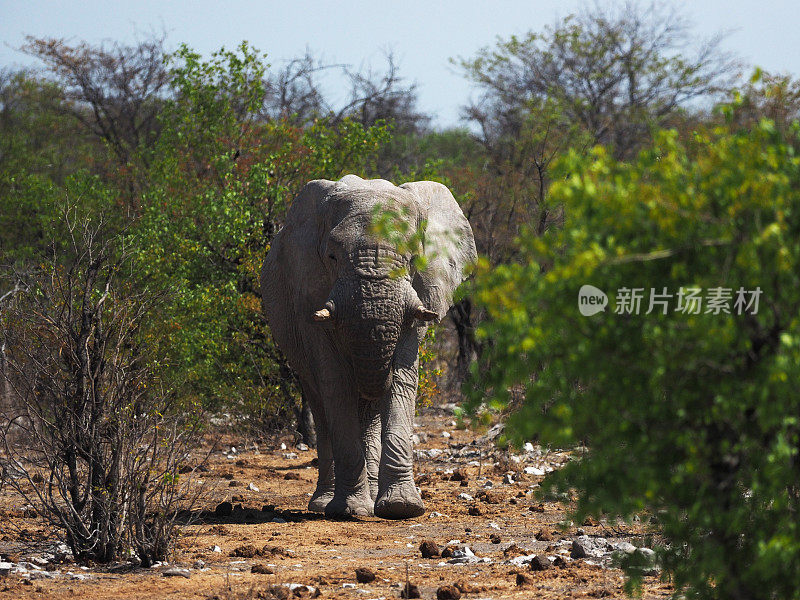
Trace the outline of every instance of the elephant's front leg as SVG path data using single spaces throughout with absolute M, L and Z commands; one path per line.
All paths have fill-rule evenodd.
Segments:
M 380 403 L 372 400 L 360 398 L 359 403 L 359 417 L 361 425 L 361 437 L 365 456 L 367 476 L 370 495 L 373 501 L 377 500 L 379 468 L 381 456 L 381 428 Z
M 361 439 L 361 425 L 358 414 L 358 395 L 343 381 L 337 380 L 324 387 L 326 391 L 325 413 L 327 418 L 328 429 L 335 468 L 335 481 L 333 497 L 324 509 L 327 516 L 373 516 L 373 500 L 370 495 L 368 486 L 364 450 Z
M 382 422 L 382 447 L 378 485 L 378 496 L 374 509 L 375 515 L 383 518 L 398 519 L 415 517 L 424 513 L 424 505 L 415 485 L 413 475 L 413 462 L 412 431 L 418 380 L 417 362 L 418 338 L 416 329 L 402 333 L 396 349 L 391 393 L 384 398 L 381 410 Z
M 317 485 L 308 505 L 308 511 L 323 513 L 334 495 L 335 478 L 334 473 L 334 464 L 325 411 L 321 396 L 313 381 L 300 377 L 300 384 L 313 416 L 317 439 L 317 448 L 318 476 Z

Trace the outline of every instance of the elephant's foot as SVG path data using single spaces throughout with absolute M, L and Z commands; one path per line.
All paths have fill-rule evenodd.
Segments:
M 424 505 L 416 488 L 413 481 L 391 484 L 386 491 L 378 498 L 375 504 L 374 511 L 375 516 L 387 519 L 403 519 L 416 517 L 422 515 L 425 511 Z
M 328 505 L 334 497 L 334 493 L 333 490 L 321 490 L 317 489 L 308 503 L 308 511 L 319 513 L 324 513 Z
M 354 516 L 373 516 L 373 502 L 370 497 L 366 486 L 362 492 L 349 495 L 338 495 L 334 494 L 324 510 L 325 515 L 331 517 Z

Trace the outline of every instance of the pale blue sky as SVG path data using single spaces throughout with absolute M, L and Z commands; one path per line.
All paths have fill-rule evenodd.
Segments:
M 99 42 L 105 39 L 133 42 L 136 31 L 166 30 L 170 46 L 183 42 L 206 54 L 222 46 L 233 47 L 244 39 L 268 54 L 273 65 L 302 54 L 307 48 L 326 61 L 381 68 L 384 50 L 394 50 L 403 77 L 417 82 L 421 109 L 437 116 L 436 125 L 445 126 L 458 124 L 459 108 L 470 96 L 470 85 L 448 62 L 449 57 L 472 56 L 481 47 L 492 44 L 498 35 L 505 37 L 545 26 L 587 4 L 572 0 L 399 0 L 395 2 L 299 0 L 225 1 L 86 0 L 80 1 L 32 0 L 16 1 L 0 0 L 0 67 L 30 65 L 32 59 L 14 50 L 22 44 L 25 34 Z M 672 3 L 694 22 L 698 36 L 708 36 L 725 29 L 731 31 L 723 47 L 737 53 L 746 62 L 773 71 L 800 73 L 800 7 L 795 0 L 751 2 L 740 0 L 699 0 Z M 337 81 L 327 83 L 335 94 Z

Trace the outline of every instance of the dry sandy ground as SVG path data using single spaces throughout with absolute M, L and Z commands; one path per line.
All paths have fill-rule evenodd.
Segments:
M 625 598 L 621 571 L 596 565 L 597 559 L 569 559 L 571 541 L 581 534 L 641 545 L 641 527 L 586 523 L 560 529 L 566 513 L 563 504 L 538 502 L 530 491 L 542 477 L 524 473 L 524 467 L 545 467 L 566 459 L 565 453 L 547 454 L 515 463 L 492 453 L 489 443 L 474 446 L 478 434 L 452 429 L 452 417 L 443 411 L 433 411 L 418 419 L 418 431 L 429 436 L 417 449 L 441 449 L 442 455 L 418 458 L 415 471 L 429 512 L 417 519 L 395 522 L 372 518 L 344 521 L 327 520 L 303 511 L 315 481 L 314 452 L 275 448 L 241 450 L 231 459 L 223 452 L 214 452 L 208 463 L 209 471 L 202 474 L 209 495 L 205 505 L 211 510 L 223 500 L 242 505 L 229 516 L 218 517 L 207 513 L 203 522 L 186 527 L 170 566 L 190 568 L 190 578 L 163 576 L 163 567 L 114 574 L 101 567 L 83 571 L 75 565 L 52 565 L 44 568 L 62 572 L 57 578 L 30 580 L 13 573 L 0 579 L 0 598 L 91 598 L 115 600 L 149 598 L 273 598 L 270 585 L 296 583 L 317 587 L 323 598 L 373 599 L 398 597 L 407 575 L 419 588 L 422 598 L 435 598 L 439 587 L 459 582 L 465 599 L 536 598 Z M 42 553 L 41 524 L 35 516 L 22 511 L 19 502 L 5 490 L 0 499 L 0 552 L 15 561 Z M 478 558 L 491 561 L 451 565 L 446 558 L 422 559 L 419 547 L 423 540 L 434 540 L 440 548 L 456 540 L 454 547 L 468 545 Z M 526 565 L 517 566 L 507 561 L 518 554 L 564 555 L 564 565 L 534 572 Z M 644 598 L 668 598 L 673 590 L 655 577 L 647 577 Z M 358 567 L 369 567 L 377 577 L 370 583 L 357 583 L 355 573 Z M 466 483 L 451 478 L 455 468 L 468 477 Z M 516 470 L 515 481 L 504 483 L 504 473 Z M 263 565 L 268 574 L 251 573 L 252 565 Z M 72 580 L 67 572 L 85 574 L 85 580 Z M 489 480 L 492 493 L 480 500 Z M 303 588 L 289 596 L 310 596 Z M 235 556 L 254 551 L 260 554 L 252 557 Z M 297 458 L 284 458 L 288 452 L 296 452 Z M 523 572 L 525 581 L 519 584 L 517 574 Z M 476 500 L 458 498 L 464 492 Z M 508 550 L 514 544 L 524 551 Z M 259 491 L 247 489 L 251 482 Z

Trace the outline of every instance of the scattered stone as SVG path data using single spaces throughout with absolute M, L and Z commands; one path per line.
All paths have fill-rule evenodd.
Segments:
M 468 481 L 468 477 L 466 473 L 461 469 L 456 469 L 450 476 L 450 481 Z
M 419 548 L 422 556 L 422 558 L 426 559 L 438 557 L 441 555 L 438 545 L 434 541 L 430 540 L 424 540 L 421 544 Z
M 274 570 L 270 567 L 266 565 L 262 564 L 254 564 L 251 568 L 251 573 L 258 574 L 262 574 L 269 575 L 274 574 Z
M 530 569 L 533 571 L 542 571 L 551 568 L 551 563 L 547 557 L 542 555 L 535 555 L 532 559 L 530 563 Z
M 564 568 L 568 566 L 568 564 L 567 560 L 563 557 L 559 555 L 557 555 L 553 561 L 552 564 L 557 567 L 560 568 Z
M 522 573 L 516 573 L 516 586 L 524 586 L 529 584 L 533 581 L 529 575 Z
M 537 467 L 530 466 L 524 468 L 524 473 L 528 475 L 541 476 L 545 476 L 545 470 L 541 468 Z
M 355 589 L 356 587 L 356 585 L 352 583 L 345 583 L 341 586 L 345 589 Z
M 357 582 L 362 583 L 369 583 L 375 580 L 376 576 L 375 572 L 368 568 L 363 567 L 359 568 L 356 568 L 355 573 Z
M 596 526 L 598 525 L 598 521 L 592 517 L 591 516 L 587 516 L 584 520 L 582 524 L 584 526 Z
M 417 585 L 410 583 L 404 584 L 400 594 L 401 598 L 410 599 L 417 598 L 421 598 L 420 592 Z
M 545 512 L 545 508 L 543 504 L 544 503 L 541 503 L 537 505 L 531 505 L 529 509 L 532 512 L 543 513 Z
M 504 424 L 498 423 L 490 428 L 485 436 L 489 440 L 493 440 L 497 438 L 504 430 Z
M 248 485 L 248 490 L 255 492 L 259 492 L 260 490 L 256 485 L 251 482 Z
M 501 536 L 498 534 L 491 534 L 490 537 L 490 542 L 493 544 L 497 544 L 501 543 Z
M 576 540 L 572 544 L 570 555 L 572 559 L 580 559 L 587 558 L 589 555 L 586 545 Z
M 527 453 L 532 453 L 536 450 L 535 449 L 534 445 L 530 442 L 526 442 L 523 446 L 523 450 Z
M 170 568 L 163 571 L 162 574 L 165 577 L 183 577 L 188 579 L 191 577 L 191 573 L 189 569 L 181 568 Z
M 264 598 L 272 597 L 276 600 L 287 600 L 291 594 L 291 590 L 287 587 L 282 585 L 273 585 L 265 591 L 268 595 L 264 595 Z
M 539 541 L 552 541 L 552 536 L 548 530 L 541 529 L 535 533 L 535 539 Z
M 211 547 L 211 552 L 217 553 L 221 553 L 221 548 L 217 545 L 215 545 Z
M 434 497 L 433 496 L 431 491 L 427 489 L 423 489 L 425 490 L 421 490 L 420 495 L 423 500 L 430 500 Z
M 477 505 L 472 505 L 468 510 L 468 514 L 472 516 L 481 516 L 483 513 L 482 509 Z
M 509 485 L 515 483 L 514 475 L 510 473 L 506 473 L 503 480 L 505 484 Z
M 284 476 L 284 480 L 300 480 L 301 478 L 299 474 L 295 472 L 287 472 Z
M 456 585 L 445 585 L 438 588 L 436 594 L 437 600 L 460 600 L 461 596 L 461 592 Z
M 11 562 L 7 562 L 3 561 L 4 562 L 0 562 L 0 575 L 4 576 L 9 574 L 14 566 L 15 565 Z
M 304 443 L 299 443 L 296 447 L 298 451 L 300 451 L 304 452 L 309 451 L 309 446 Z
M 243 545 L 236 548 L 231 552 L 231 556 L 235 557 L 248 558 L 252 558 L 258 556 L 262 554 L 255 546 L 251 544 L 246 544 L 248 545 Z
M 474 498 L 470 495 L 464 492 L 463 492 L 459 494 L 457 498 L 465 501 L 470 502 L 474 500 Z
M 485 502 L 489 504 L 497 504 L 502 503 L 505 498 L 504 494 L 498 491 L 494 490 L 487 490 L 481 494 L 481 499 Z
M 231 502 L 226 501 L 217 505 L 214 511 L 216 517 L 226 517 L 231 515 L 233 511 L 233 506 Z
M 282 454 L 283 459 L 288 460 L 294 460 L 298 458 L 298 457 L 297 453 L 291 452 L 287 453 Z
M 527 553 L 516 544 L 512 544 L 504 549 L 503 553 L 506 558 L 510 558 L 527 555 Z
M 485 592 L 487 588 L 484 586 L 479 586 L 472 583 L 464 580 L 460 580 L 454 584 L 459 590 L 462 594 L 475 593 L 480 593 Z
M 441 550 L 441 557 L 444 558 L 452 558 L 453 556 L 454 549 L 450 546 L 446 546 L 445 548 Z
M 623 552 L 626 554 L 631 554 L 636 551 L 636 547 L 629 542 L 623 541 L 615 545 L 617 550 Z
M 229 487 L 236 487 L 240 485 L 239 481 L 238 481 L 234 479 L 229 482 Z
M 447 439 L 451 438 L 451 434 L 447 431 L 443 431 L 441 435 L 443 438 Z

